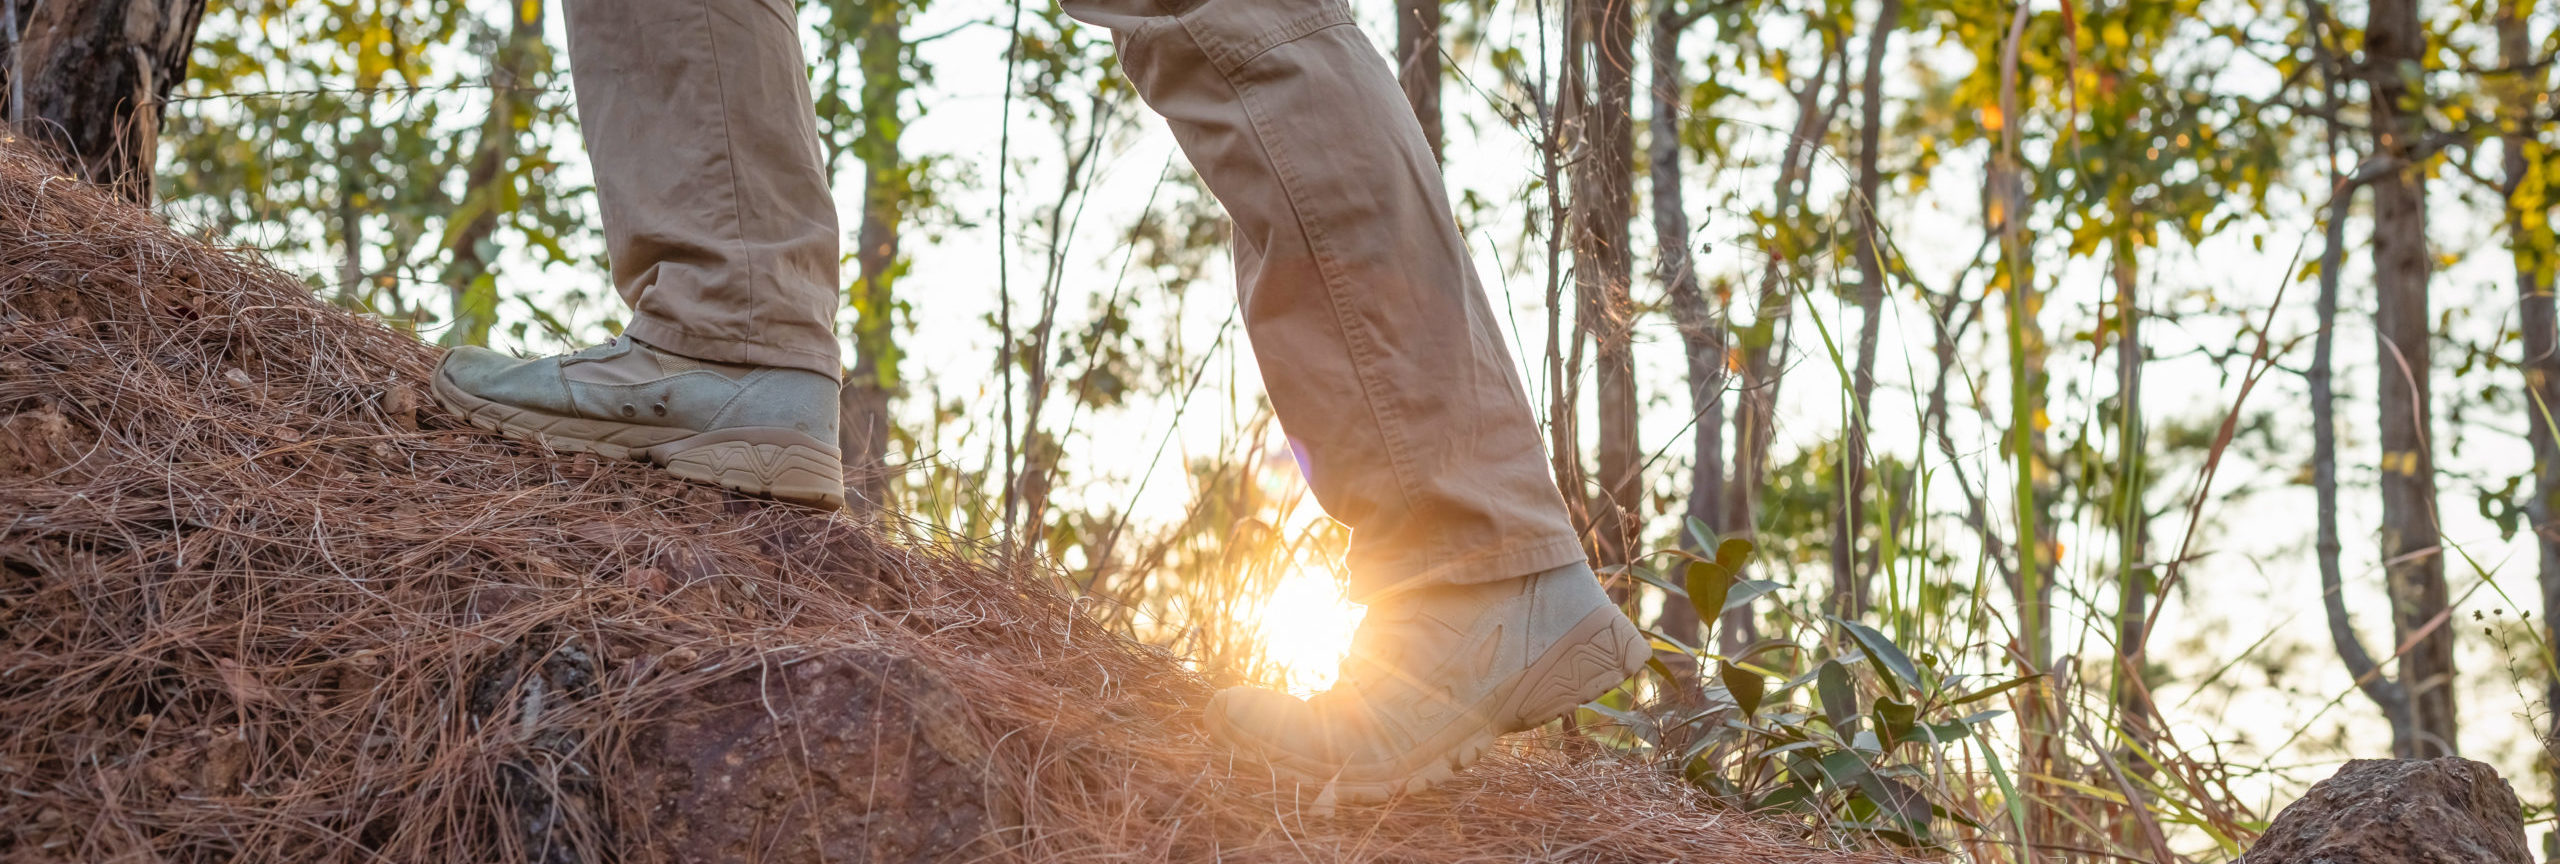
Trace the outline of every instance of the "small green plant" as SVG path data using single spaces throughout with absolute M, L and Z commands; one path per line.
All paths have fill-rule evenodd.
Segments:
M 1694 521 L 1689 527 L 1704 555 L 1681 549 L 1665 549 L 1613 571 L 1664 590 L 1668 602 L 1689 602 L 1702 622 L 1698 646 L 1648 628 L 1656 649 L 1652 703 L 1638 703 L 1635 682 L 1586 707 L 1618 723 L 1614 744 L 1648 752 L 1693 785 L 1746 810 L 1800 812 L 1821 829 L 1865 832 L 1902 846 L 1937 846 L 1945 822 L 1983 827 L 1965 812 L 1980 805 L 1967 801 L 1950 810 L 1951 797 L 1938 790 L 1969 787 L 1947 779 L 1950 757 L 1981 726 L 2007 713 L 1981 704 L 2033 680 L 2029 676 L 1991 683 L 1947 671 L 1938 657 L 1924 652 L 1917 660 L 1882 632 L 1861 622 L 1778 605 L 1767 618 L 1779 634 L 1754 640 L 1726 654 L 1714 651 L 1715 629 L 1729 613 L 1781 593 L 1777 583 L 1740 577 L 1755 548 L 1746 538 L 1722 539 Z M 1686 675 L 1665 656 L 1693 667 Z M 1669 571 L 1651 564 L 1666 559 Z

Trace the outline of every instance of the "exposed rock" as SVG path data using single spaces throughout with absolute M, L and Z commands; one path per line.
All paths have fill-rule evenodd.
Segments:
M 668 706 L 635 744 L 642 785 L 663 851 L 674 861 L 925 862 L 986 857 L 993 853 L 982 750 L 956 697 L 922 665 L 894 654 L 847 652 L 785 662 L 774 659 L 751 665 Z
M 2533 864 L 2524 833 L 2519 800 L 2509 784 L 2487 765 L 2454 756 L 2432 760 L 2357 760 L 2313 787 L 2305 797 L 2286 807 L 2243 860 L 2244 864 Z

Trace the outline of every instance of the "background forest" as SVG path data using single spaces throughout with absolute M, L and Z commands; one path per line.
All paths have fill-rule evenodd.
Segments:
M 1780 809 L 1838 841 L 1952 846 L 1973 859 L 2227 860 L 2306 786 L 2349 757 L 2471 755 L 2515 782 L 2538 843 L 2552 833 L 2559 681 L 2546 620 L 2560 608 L 2552 135 L 2560 10 L 2533 0 L 2028 0 L 1360 0 L 1356 11 L 1398 73 L 1437 151 L 1594 559 L 1657 636 L 1657 673 L 1585 711 L 1574 745 L 1657 763 L 1733 805 Z M 1034 561 L 1100 618 L 1167 647 L 1213 677 L 1323 689 L 1357 619 L 1334 578 L 1344 534 L 1306 496 L 1234 315 L 1223 215 L 1114 68 L 1107 36 L 1039 3 L 802 0 L 804 43 L 846 236 L 844 443 L 874 515 L 971 554 Z M 277 256 L 325 296 L 433 341 L 551 352 L 617 332 L 554 6 L 535 0 L 210 0 L 157 141 L 156 197 L 181 228 Z M 0 7 L 11 47 L 34 3 Z

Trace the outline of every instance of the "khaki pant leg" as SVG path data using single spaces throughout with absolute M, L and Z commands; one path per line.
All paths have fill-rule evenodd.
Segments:
M 841 369 L 833 324 L 837 301 L 839 256 L 837 220 L 819 145 L 793 8 L 787 0 L 564 0 L 577 110 L 591 160 L 616 288 L 635 313 L 627 332 L 650 345 L 698 359 L 800 368 L 837 376 Z
M 1274 406 L 1327 513 L 1352 527 L 1353 598 L 1365 601 L 1403 587 L 1497 581 L 1580 561 L 1584 556 L 1548 471 L 1539 431 L 1454 219 L 1436 164 L 1388 65 L 1338 0 L 1065 0 L 1070 15 L 1113 30 L 1123 68 L 1143 98 L 1168 120 L 1186 155 L 1235 221 L 1238 280 L 1244 319 Z

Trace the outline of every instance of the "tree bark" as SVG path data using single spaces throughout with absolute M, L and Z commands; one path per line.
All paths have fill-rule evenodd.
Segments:
M 0 42 L 1 108 L 18 133 L 52 148 L 75 176 L 113 189 L 120 196 L 145 205 L 152 200 L 158 136 L 167 99 L 184 77 L 205 0 L 19 0 L 12 5 L 23 21 L 0 22 L 0 26 L 23 25 L 13 42 Z
M 1870 578 L 1862 570 L 1858 547 L 1862 537 L 1868 462 L 1867 428 L 1871 407 L 1885 273 L 1877 237 L 1876 201 L 1880 186 L 1879 147 L 1882 116 L 1882 66 L 1901 12 L 1901 0 L 1883 0 L 1868 37 L 1862 85 L 1860 143 L 1857 167 L 1857 186 L 1853 203 L 1855 252 L 1860 274 L 1858 300 L 1861 316 L 1843 469 L 1844 485 L 1835 517 L 1835 536 L 1831 551 L 1835 607 L 1843 617 L 1855 618 L 1869 607 Z
M 1637 403 L 1632 361 L 1631 236 L 1633 165 L 1633 0 L 1583 0 L 1575 5 L 1577 24 L 1589 37 L 1590 63 L 1589 86 L 1583 93 L 1582 156 L 1574 174 L 1574 254 L 1579 322 L 1596 346 L 1597 421 L 1598 425 L 1597 492 L 1592 511 L 1600 564 L 1623 564 L 1629 560 L 1641 534 L 1640 450 L 1637 440 Z
M 451 218 L 464 219 L 461 228 L 448 232 L 442 278 L 450 300 L 451 324 L 443 340 L 448 344 L 486 345 L 496 321 L 497 294 L 490 261 L 482 246 L 496 232 L 501 214 L 514 209 L 517 170 L 511 164 L 523 132 L 519 118 L 534 112 L 537 79 L 549 66 L 549 52 L 543 38 L 544 3 L 510 3 L 508 37 L 492 58 L 489 74 L 491 104 L 468 165 L 463 199 Z
M 2030 9 L 2018 6 L 2002 44 L 1997 138 L 1987 175 L 1986 224 L 1998 244 L 2000 268 L 1995 282 L 2004 292 L 2010 382 L 2009 426 L 2003 443 L 2013 472 L 2012 500 L 2019 526 L 2015 541 L 2018 563 L 2014 588 L 2020 628 L 2015 649 L 2027 672 L 2041 674 L 2053 669 L 2054 522 L 2049 513 L 2053 498 L 2044 428 L 2049 346 L 2040 322 L 2041 300 L 2029 229 L 2028 167 L 2022 156 L 2020 60 Z M 2058 776 L 2065 759 L 2059 698 L 2046 688 L 2023 688 L 2018 699 L 2021 771 L 2031 778 Z M 2049 781 L 2029 778 L 2022 792 L 2033 803 L 2022 842 L 2030 854 L 2064 840 L 2072 822 L 2054 805 L 2063 798 Z
M 1773 435 L 1774 410 L 1784 368 L 1784 329 L 1792 315 L 1792 295 L 1781 281 L 1781 266 L 1804 252 L 1787 215 L 1800 197 L 1818 145 L 1827 133 L 1839 102 L 1824 103 L 1822 93 L 1830 82 L 1831 51 L 1824 51 L 1813 75 L 1804 78 L 1796 94 L 1798 116 L 1781 156 L 1776 194 L 1771 213 L 1778 220 L 1772 248 L 1765 250 L 1766 263 L 1758 287 L 1754 322 L 1739 331 L 1741 380 L 1734 419 L 1733 465 L 1723 512 L 1727 522 L 1716 527 L 1729 535 L 1755 535 L 1758 494 L 1766 475 Z
M 2337 431 L 2332 361 L 2344 263 L 2345 227 L 2353 197 L 2360 184 L 2350 177 L 2332 172 L 2332 196 L 2325 219 L 2325 246 L 2319 266 L 2318 327 L 2311 366 L 2307 374 L 2314 439 L 2313 471 L 2316 506 L 2316 552 L 2324 611 L 2333 647 L 2361 692 L 2383 712 L 2391 728 L 2395 756 L 2411 752 L 2411 725 L 2407 695 L 2398 682 L 2381 674 L 2378 665 L 2355 632 L 2344 601 L 2340 535 L 2338 526 Z M 2333 21 L 2323 0 L 2307 0 L 2314 58 L 2323 75 L 2326 151 L 2333 166 L 2340 151 L 2338 113 L 2343 101 L 2338 88 L 2344 69 L 2329 41 Z
M 2156 590 L 2153 571 L 2147 563 L 2149 522 L 2142 495 L 2148 488 L 2147 438 L 2142 411 L 2143 356 L 2136 248 L 2129 238 L 2121 233 L 2114 245 L 2113 273 L 2116 291 L 2119 461 L 2114 490 L 2119 573 L 2116 621 L 2118 666 L 2114 682 L 2114 703 L 2119 723 L 2133 744 L 2146 750 L 2151 746 L 2153 706 L 2146 683 L 2142 680 L 2151 594 Z M 2139 758 L 2126 760 L 2137 775 L 2150 776 L 2151 762 Z M 2129 212 L 2129 195 L 2118 196 L 2116 213 Z
M 2555 307 L 2552 280 L 2555 244 L 2548 221 L 2550 184 L 2531 170 L 2547 153 L 2535 100 L 2551 91 L 2548 73 L 2534 66 L 2529 28 L 2536 0 L 2501 0 L 2493 19 L 2498 39 L 2500 67 L 2514 71 L 2512 79 L 2499 82 L 2507 219 L 2515 282 L 2520 300 L 2520 329 L 2529 441 L 2534 455 L 2533 493 L 2526 507 L 2537 547 L 2545 645 L 2555 636 L 2550 616 L 2560 612 L 2560 523 L 2560 440 L 2555 440 L 2554 417 L 2560 417 L 2560 346 L 2555 339 Z M 2546 707 L 2552 713 L 2546 739 L 2560 738 L 2560 678 L 2546 682 Z
M 857 274 L 848 298 L 855 311 L 853 362 L 840 393 L 839 445 L 848 474 L 849 504 L 859 511 L 887 507 L 890 489 L 887 450 L 892 433 L 892 400 L 903 384 L 897 361 L 903 355 L 895 340 L 895 284 L 905 265 L 900 252 L 902 209 L 911 190 L 910 169 L 900 152 L 904 120 L 900 113 L 902 97 L 911 87 L 906 70 L 902 2 L 879 2 L 861 6 L 870 16 L 855 36 L 855 51 L 862 74 L 861 129 L 852 149 L 864 165 L 863 207 L 855 248 Z
M 1686 92 L 1679 56 L 1682 35 L 1697 19 L 1697 12 L 1684 12 L 1666 3 L 1652 18 L 1650 70 L 1650 114 L 1647 152 L 1652 221 L 1657 243 L 1658 278 L 1662 281 L 1685 352 L 1687 381 L 1694 426 L 1691 481 L 1683 512 L 1685 521 L 1711 527 L 1721 524 L 1723 411 L 1721 395 L 1726 382 L 1724 324 L 1700 286 L 1689 247 L 1690 225 L 1685 213 L 1680 112 Z M 1693 645 L 1700 641 L 1702 621 L 1692 604 L 1667 597 L 1656 625 L 1666 634 Z M 1679 533 L 1681 547 L 1709 554 L 1684 526 Z M 1696 681 L 1695 662 L 1683 655 L 1674 670 Z
M 2439 618 L 2449 607 L 2438 528 L 2431 446 L 2429 270 L 2421 97 L 2402 70 L 2418 68 L 2426 38 L 2416 0 L 2376 0 L 2370 5 L 2364 44 L 2375 139 L 2372 151 L 2384 160 L 2385 172 L 2374 180 L 2373 262 L 2377 281 L 2376 327 L 2382 515 L 2381 549 L 2393 612 L 2395 644 L 2411 645 L 2401 659 L 2401 680 L 2411 699 L 2414 738 L 2411 759 L 2457 755 L 2452 628 Z
M 1399 82 L 1422 127 L 1426 139 L 1436 161 L 1443 160 L 1443 120 L 1441 104 L 1443 69 L 1439 39 L 1443 18 L 1442 0 L 1398 0 L 1396 44 Z

